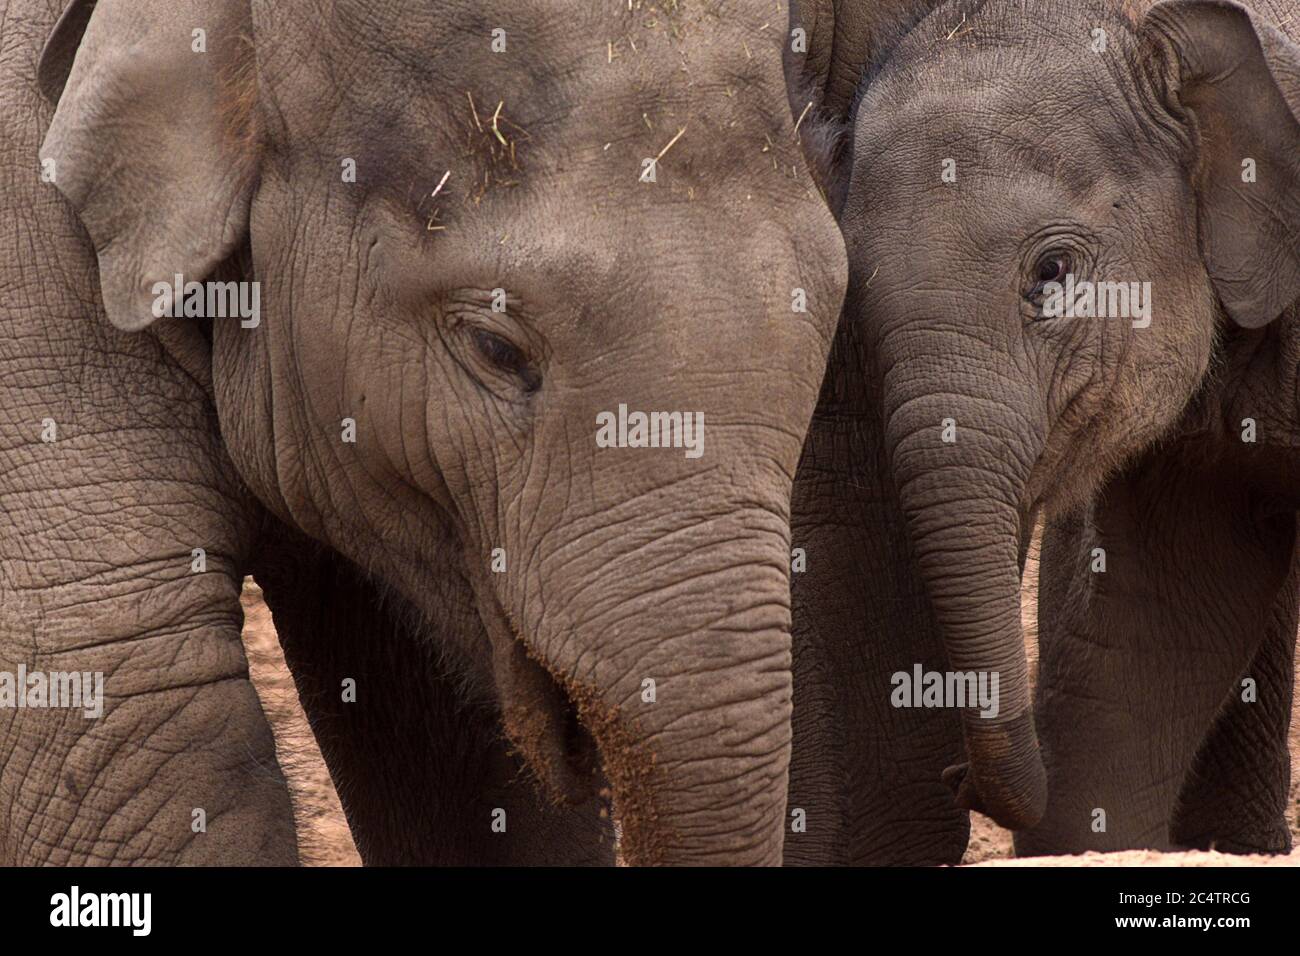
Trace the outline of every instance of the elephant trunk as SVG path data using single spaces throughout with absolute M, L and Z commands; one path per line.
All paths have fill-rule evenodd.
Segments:
M 919 564 L 943 636 L 951 671 L 946 686 L 978 686 L 994 688 L 994 704 L 944 701 L 961 707 L 969 765 L 950 768 L 944 775 L 961 806 L 982 812 L 1010 830 L 1033 826 L 1046 810 L 1046 776 L 1033 724 L 1027 662 L 1019 608 L 1020 501 L 1033 456 L 984 426 L 979 414 L 954 415 L 948 396 L 921 396 L 897 403 L 890 425 L 893 468 Z
M 709 518 L 665 514 L 627 535 L 636 545 L 620 540 L 577 557 L 564 548 L 538 574 L 549 584 L 544 600 L 511 601 L 516 608 L 542 609 L 519 633 L 518 646 L 548 673 L 593 745 L 610 786 L 625 859 L 631 864 L 780 865 L 790 751 L 792 691 L 788 563 L 788 515 L 752 504 Z M 574 736 L 527 726 L 555 709 L 535 706 L 537 694 L 506 719 L 508 731 L 544 778 L 565 778 L 545 765 L 574 760 L 574 747 L 561 756 L 545 743 Z M 527 668 L 516 667 L 515 690 L 527 683 Z M 524 699 L 518 692 L 505 695 L 516 703 Z

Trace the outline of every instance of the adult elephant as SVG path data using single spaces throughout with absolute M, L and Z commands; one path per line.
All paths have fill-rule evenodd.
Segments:
M 0 718 L 0 851 L 11 862 L 291 863 L 297 858 L 289 802 L 240 646 L 239 584 L 248 570 L 261 575 L 305 703 L 366 862 L 602 862 L 612 853 L 597 794 L 607 777 L 630 863 L 779 863 L 790 739 L 789 493 L 843 292 L 843 244 L 798 155 L 770 8 L 628 10 L 624 4 L 583 4 L 558 17 L 550 3 L 426 3 L 109 0 L 72 5 L 41 59 L 39 79 L 55 110 L 37 96 L 37 57 L 58 13 L 47 0 L 3 2 L 3 361 L 0 402 L 0 653 L 5 664 L 106 674 L 102 719 L 56 710 L 6 710 Z M 173 277 L 261 283 L 249 321 L 161 317 Z M 676 412 L 675 447 L 639 447 L 635 429 L 596 435 L 607 414 Z
M 850 251 L 849 313 L 870 342 L 883 384 L 887 453 L 954 670 L 1001 675 L 997 716 L 962 712 L 970 765 L 948 775 L 961 802 L 1016 830 L 1021 853 L 1209 843 L 1243 849 L 1285 848 L 1286 725 L 1296 613 L 1296 509 L 1300 501 L 1300 320 L 1300 51 L 1295 3 L 1176 0 L 1155 5 L 1087 0 L 947 3 L 905 36 L 867 81 L 857 118 L 852 180 L 842 222 Z M 1040 509 L 1052 520 L 1044 552 L 1040 674 L 1034 719 L 1016 597 L 1024 538 Z M 1102 295 L 1108 317 L 1089 318 L 1088 294 Z
M 879 379 L 872 374 L 868 345 L 855 322 L 840 323 L 823 387 L 800 461 L 792 504 L 794 544 L 801 554 L 792 577 L 794 676 L 794 736 L 785 856 L 786 864 L 914 865 L 959 863 L 968 844 L 969 813 L 955 804 L 941 774 L 965 759 L 960 722 L 953 710 L 896 707 L 891 700 L 894 674 L 946 670 L 947 657 L 910 545 L 885 457 Z M 869 3 L 834 0 L 802 0 L 793 10 L 787 68 L 791 78 L 791 105 L 805 142 L 813 147 L 829 204 L 838 213 L 847 179 L 848 123 L 858 79 L 901 32 L 939 4 L 937 0 L 892 0 Z

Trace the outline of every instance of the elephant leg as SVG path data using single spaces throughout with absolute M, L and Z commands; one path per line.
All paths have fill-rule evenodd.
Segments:
M 345 559 L 279 529 L 274 536 L 280 543 L 262 550 L 253 574 L 261 584 L 302 703 L 335 784 L 361 859 L 368 865 L 610 865 L 614 859 L 614 832 L 603 802 L 596 797 L 578 806 L 556 806 L 546 798 L 519 756 L 506 744 L 497 707 L 469 689 L 472 685 L 428 635 L 420 635 L 398 598 L 385 597 Z M 469 615 L 462 626 L 476 629 L 476 619 Z M 356 693 L 345 695 L 344 681 L 350 681 Z
M 1234 687 L 1201 750 L 1179 798 L 1172 834 L 1174 842 L 1183 846 L 1241 853 L 1285 853 L 1293 846 L 1287 818 L 1291 764 L 1288 737 L 1295 681 L 1294 662 L 1300 594 L 1300 552 L 1296 553 L 1289 578 L 1279 593 L 1259 649 L 1244 676 L 1254 683 L 1250 688 Z
M 957 807 L 941 776 L 944 769 L 964 760 L 960 721 L 952 710 L 895 708 L 891 703 L 893 673 L 911 674 L 916 663 L 926 670 L 945 671 L 948 662 L 921 582 L 913 567 L 910 548 L 884 465 L 882 434 L 860 373 L 845 367 L 845 359 L 863 369 L 866 361 L 838 351 L 852 344 L 842 330 L 819 409 L 812 423 L 796 479 L 792 509 L 793 545 L 805 553 L 806 569 L 792 573 L 794 681 L 793 746 L 784 859 L 787 864 L 919 865 L 959 863 L 969 836 L 969 815 Z M 801 830 L 797 810 L 804 810 Z
M 72 212 L 55 190 L 30 173 L 53 110 L 38 94 L 35 63 L 64 3 L 0 4 L 4 96 L 0 101 L 0 486 L 0 865 L 168 864 L 251 865 L 293 864 L 298 857 L 291 804 L 241 645 L 239 589 L 257 514 L 220 443 L 203 349 L 166 351 L 154 336 L 113 331 L 101 311 L 95 256 Z M 199 339 L 196 320 L 157 323 L 160 336 L 179 330 Z
M 1288 573 L 1295 538 L 1293 517 L 1270 517 L 1253 497 L 1224 476 L 1196 470 L 1170 454 L 1152 456 L 1109 483 L 1091 514 L 1049 524 L 1043 541 L 1039 614 L 1039 668 L 1034 710 L 1050 785 L 1047 813 L 1037 827 L 1016 834 L 1016 849 L 1021 855 L 1173 846 L 1172 823 L 1178 795 L 1224 702 L 1260 649 L 1279 592 Z M 1255 767 L 1256 753 L 1235 765 Z
M 7 865 L 163 864 L 168 865 L 288 865 L 298 861 L 292 809 L 268 725 L 251 682 L 242 646 L 239 590 L 256 523 L 219 445 L 210 405 L 195 382 L 168 361 L 155 340 L 114 335 L 112 343 L 83 342 L 72 369 L 42 348 L 49 335 L 9 338 L 15 352 L 32 347 L 28 369 L 40 369 L 50 385 L 0 392 L 0 699 L 9 698 L 0 710 L 0 859 Z M 61 385 L 81 377 L 75 390 Z

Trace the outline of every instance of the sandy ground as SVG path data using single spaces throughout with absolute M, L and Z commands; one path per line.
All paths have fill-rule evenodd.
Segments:
M 288 778 L 295 811 L 302 860 L 307 866 L 359 866 L 360 862 L 338 798 L 313 734 L 302 710 L 293 681 L 282 654 L 269 610 L 263 602 L 261 588 L 249 577 L 245 582 L 242 597 L 245 619 L 243 637 L 252 679 L 275 735 L 279 761 Z
M 360 862 L 330 777 L 302 711 L 259 587 L 250 579 L 246 579 L 243 597 L 245 620 L 243 635 L 253 681 L 276 737 L 278 755 L 289 781 L 294 803 L 302 858 L 308 866 L 355 866 Z M 978 814 L 972 814 L 972 833 L 964 863 L 980 865 L 1023 866 L 1185 866 L 1300 865 L 1300 849 L 1285 857 L 1249 857 L 1207 852 L 1166 854 L 1144 851 L 1014 860 L 1010 833 Z M 1035 595 L 1037 564 L 1035 548 L 1029 557 L 1022 606 L 1031 670 L 1036 668 L 1037 656 Z M 1291 826 L 1300 847 L 1300 708 L 1295 708 L 1290 735 L 1292 757 Z

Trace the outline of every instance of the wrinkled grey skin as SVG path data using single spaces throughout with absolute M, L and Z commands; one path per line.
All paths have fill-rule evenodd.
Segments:
M 969 819 L 940 778 L 944 770 L 965 760 L 959 717 L 949 709 L 899 709 L 890 705 L 891 676 L 920 664 L 927 670 L 946 670 L 946 654 L 914 560 L 885 458 L 879 387 L 857 325 L 841 322 L 796 477 L 792 516 L 794 545 L 807 553 L 807 570 L 792 576 L 794 676 L 793 748 L 788 814 L 803 811 L 807 829 L 786 834 L 786 864 L 926 865 L 959 863 L 968 842 Z M 847 123 L 856 80 L 892 34 L 938 4 L 934 2 L 833 3 L 826 0 L 797 4 L 791 22 L 807 32 L 808 52 L 787 54 L 793 114 L 805 114 L 799 133 L 823 160 L 828 198 L 834 208 L 843 190 L 833 165 L 848 140 L 836 136 Z
M 793 5 L 792 21 L 805 30 L 808 43 L 807 55 L 799 59 L 800 69 L 818 107 L 828 114 L 846 119 L 853 104 L 863 72 L 888 51 L 899 36 L 940 5 L 942 0 L 799 0 Z
M 1030 1 L 947 4 L 905 37 L 870 81 L 857 114 L 852 180 L 842 222 L 852 262 L 848 314 L 863 330 L 883 381 L 887 454 L 954 669 L 1000 672 L 1002 713 L 994 721 L 963 714 L 970 765 L 948 774 L 959 801 L 1016 830 L 1021 853 L 1206 842 L 1275 848 L 1284 843 L 1278 793 L 1286 776 L 1281 744 L 1290 704 L 1290 649 L 1295 623 L 1295 511 L 1300 494 L 1297 296 L 1300 292 L 1300 48 L 1269 22 L 1298 28 L 1294 3 L 1258 4 L 1259 14 L 1212 0 L 1160 4 Z M 1155 309 L 1148 329 L 1122 319 L 1044 319 L 1032 298 L 1049 265 L 1091 280 L 1152 281 Z M 1017 600 L 1018 559 L 1036 511 L 1052 520 L 1044 552 L 1038 728 L 1032 717 Z M 1256 678 L 1262 704 L 1240 704 L 1240 680 Z M 1106 574 L 1089 572 L 1094 547 L 1107 548 Z M 1242 183 L 1242 158 L 1256 160 L 1258 182 Z M 1246 417 L 1258 423 L 1257 443 L 1240 441 Z M 1108 34 L 1106 54 L 1089 49 L 1098 26 Z M 1107 812 L 1107 832 L 1092 833 L 1097 808 Z M 940 180 L 948 158 L 956 160 L 957 182 Z M 955 443 L 941 441 L 945 418 L 957 427 Z
M 262 577 L 303 699 L 367 862 L 608 862 L 612 849 L 596 791 L 608 779 L 631 863 L 779 863 L 790 744 L 789 490 L 842 298 L 843 245 L 796 146 L 770 7 L 652 15 L 618 5 L 310 2 L 100 2 L 54 113 L 35 91 L 35 60 L 60 11 L 46 0 L 6 0 L 3 6 L 3 261 L 17 263 L 3 301 L 0 464 L 2 663 L 52 661 L 107 673 L 106 716 L 87 723 L 55 711 L 1 711 L 0 835 L 5 862 L 290 863 L 297 857 L 288 799 L 240 647 L 239 581 L 250 570 Z M 261 283 L 261 326 L 151 318 L 150 286 L 175 274 L 253 276 Z M 595 415 L 623 404 L 642 410 L 703 410 L 706 451 L 595 449 Z M 41 77 L 55 95 L 66 69 L 59 41 Z M 57 163 L 57 189 L 37 182 L 37 150 Z M 641 165 L 685 127 L 648 185 Z M 498 105 L 516 156 L 505 160 L 491 123 Z M 510 54 L 490 53 L 492 27 L 506 27 Z M 59 442 L 38 441 L 43 417 L 60 423 Z M 487 308 L 495 287 L 510 293 L 505 315 Z M 190 52 L 193 26 L 206 28 L 207 54 Z M 191 832 L 191 808 L 206 808 L 207 834 Z M 793 288 L 807 291 L 809 313 L 791 313 Z M 340 182 L 343 157 L 357 160 L 357 183 Z M 489 573 L 490 552 L 505 550 L 508 572 Z M 189 571 L 195 547 L 207 549 L 207 573 Z M 507 809 L 507 833 L 490 832 L 494 809 Z M 356 419 L 356 443 L 340 441 L 343 418 Z M 340 702 L 343 679 L 356 680 L 356 704 Z M 643 680 L 656 681 L 656 703 L 643 704 Z

